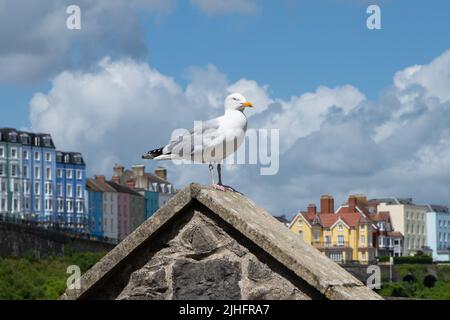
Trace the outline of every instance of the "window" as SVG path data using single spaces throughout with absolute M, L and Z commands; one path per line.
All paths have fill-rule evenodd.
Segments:
M 73 173 L 72 169 L 67 169 L 67 171 L 66 176 L 67 174 L 67 179 L 72 179 Z
M 73 212 L 73 200 L 67 200 L 67 211 L 69 212 Z
M 0 202 L 0 209 L 1 211 L 5 211 L 7 210 L 7 206 L 6 199 L 2 198 Z
M 50 199 L 46 199 L 45 202 L 45 210 L 50 211 L 52 210 L 52 200 Z
M 76 175 L 77 173 L 77 178 L 78 180 L 82 180 L 82 171 L 81 170 L 77 170 Z
M 361 252 L 361 260 L 366 260 L 366 252 Z
M 0 163 L 0 176 L 3 176 L 5 172 L 4 166 L 6 166 L 2 163 Z
M 344 236 L 340 235 L 338 237 L 338 244 L 339 246 L 343 246 L 344 244 Z
M 18 193 L 20 188 L 19 187 L 19 182 L 15 181 L 13 184 L 13 191 L 14 193 Z
M 63 195 L 63 191 L 62 184 L 58 184 L 57 187 L 57 195 L 60 197 L 64 196 Z
M 34 175 L 35 179 L 40 179 L 40 167 L 36 166 L 35 168 Z
M 365 231 L 365 225 L 360 225 L 360 231 L 363 232 Z
M 64 200 L 62 199 L 58 199 L 57 204 L 58 213 L 59 212 L 63 212 L 64 210 Z
M 61 169 L 57 169 L 57 178 L 62 178 L 62 170 Z
M 25 149 L 22 154 L 22 156 L 24 160 L 28 160 L 28 153 Z
M 17 158 L 17 149 L 15 148 L 11 148 L 11 158 Z
M 4 147 L 0 147 L 0 157 L 2 157 L 3 158 L 5 153 L 4 152 Z
M 30 183 L 28 181 L 24 181 L 23 184 L 24 194 L 30 194 Z
M 40 153 L 39 152 L 35 152 L 34 155 L 34 159 L 38 161 L 40 160 Z
M 78 185 L 77 188 L 77 196 L 78 198 L 82 198 L 82 186 Z
M 73 196 L 72 191 L 72 185 L 67 185 L 67 190 L 66 195 L 67 197 L 71 197 Z
M 51 155 L 48 151 L 45 155 L 46 160 L 47 162 L 51 162 Z
M 40 198 L 35 198 L 35 209 L 36 211 L 40 211 Z
M 317 241 L 319 240 L 319 231 L 317 230 L 315 230 L 314 235 L 314 240 Z
M 28 166 L 23 166 L 23 173 L 22 171 L 23 178 L 29 178 L 28 175 Z
M 338 231 L 343 231 L 343 227 L 342 223 L 339 223 L 338 226 Z
M 34 194 L 36 195 L 40 195 L 40 183 L 38 182 L 34 184 Z
M 19 212 L 19 203 L 18 199 L 13 199 L 13 211 L 17 212 L 18 210 Z
M 46 184 L 45 182 L 45 194 L 48 195 L 53 195 L 53 191 L 52 184 L 47 182 Z
M 52 179 L 52 175 L 51 168 L 46 168 L 46 176 L 47 180 L 51 180 Z
M 76 209 L 77 213 L 82 213 L 83 211 L 82 201 L 77 201 L 76 204 Z
M 18 165 L 16 164 L 12 164 L 11 167 L 11 176 L 16 177 L 17 177 L 19 173 L 18 172 Z
M 5 192 L 7 191 L 6 182 L 7 181 L 1 181 L 0 186 L 0 192 Z
M 366 236 L 362 235 L 360 237 L 360 243 L 361 245 L 365 245 L 365 237 Z

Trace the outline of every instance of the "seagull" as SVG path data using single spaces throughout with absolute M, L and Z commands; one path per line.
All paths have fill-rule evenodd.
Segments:
M 226 97 L 224 104 L 225 112 L 223 116 L 202 122 L 187 133 L 173 138 L 163 147 L 149 151 L 141 157 L 144 159 L 150 159 L 158 161 L 163 160 L 178 160 L 183 159 L 201 163 L 209 163 L 209 168 L 211 179 L 211 188 L 223 191 L 230 190 L 235 191 L 230 187 L 222 184 L 221 162 L 227 157 L 235 152 L 240 146 L 244 140 L 247 128 L 247 118 L 244 113 L 245 108 L 253 107 L 253 104 L 246 99 L 242 94 L 234 93 Z M 217 161 L 218 183 L 214 183 L 214 165 Z

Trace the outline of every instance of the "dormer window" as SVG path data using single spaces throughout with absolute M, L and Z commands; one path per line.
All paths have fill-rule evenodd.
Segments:
M 17 142 L 17 133 L 15 132 L 11 132 L 9 134 L 8 133 L 9 141 L 14 143 Z
M 20 136 L 22 144 L 30 144 L 30 138 L 28 134 L 21 134 L 21 136 Z
M 51 138 L 49 136 L 45 136 L 41 139 L 43 140 L 43 145 L 46 147 L 51 147 Z
M 35 137 L 34 141 L 34 145 L 36 146 L 40 146 L 40 138 L 39 137 Z
M 69 155 L 65 155 L 64 157 L 64 161 L 65 163 L 69 163 L 70 161 L 70 156 Z

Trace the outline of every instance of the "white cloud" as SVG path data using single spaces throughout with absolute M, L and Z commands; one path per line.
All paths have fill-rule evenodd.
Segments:
M 196 6 L 202 11 L 209 15 L 228 14 L 238 13 L 239 14 L 248 14 L 252 15 L 258 13 L 260 9 L 256 0 L 228 0 L 224 1 L 220 0 L 191 0 L 192 5 Z
M 95 1 L 83 0 L 75 1 L 82 11 L 82 29 L 74 31 L 66 29 L 66 20 L 68 16 L 65 9 L 74 2 L 67 0 L 43 0 L 37 1 L 15 0 L 3 0 L 0 12 L 0 75 L 0 83 L 16 83 L 31 82 L 48 78 L 63 70 L 69 69 L 74 66 L 89 67 L 105 50 L 111 55 L 132 57 L 136 59 L 145 57 L 147 52 L 136 12 L 138 9 L 146 13 L 152 14 L 158 18 L 165 16 L 173 10 L 176 0 L 133 0 L 129 1 L 109 0 L 99 0 Z

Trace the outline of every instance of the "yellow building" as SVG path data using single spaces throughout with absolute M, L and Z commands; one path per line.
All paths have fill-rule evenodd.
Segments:
M 375 259 L 375 249 L 373 245 L 373 224 L 364 214 L 357 212 L 342 212 L 334 213 L 334 208 L 329 202 L 333 198 L 327 197 L 328 204 L 323 204 L 324 198 L 322 198 L 322 212 L 318 213 L 315 205 L 310 205 L 307 212 L 301 212 L 293 219 L 289 226 L 292 231 L 302 237 L 304 241 L 314 246 L 335 262 L 344 263 L 355 261 L 363 264 L 367 264 Z

